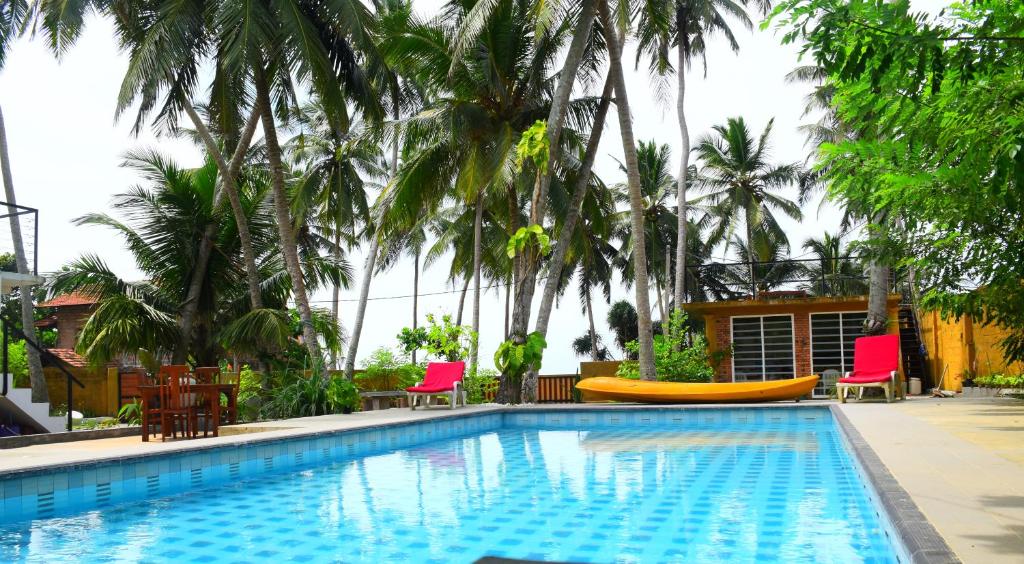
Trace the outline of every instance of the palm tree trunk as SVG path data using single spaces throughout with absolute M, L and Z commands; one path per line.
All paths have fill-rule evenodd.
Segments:
M 531 211 L 531 224 L 540 224 L 544 218 L 550 184 L 560 157 L 560 136 L 564 126 L 566 112 L 577 74 L 589 41 L 595 17 L 597 0 L 582 0 L 578 18 L 568 52 L 559 75 L 559 80 L 552 101 L 547 122 L 547 134 L 549 142 L 549 162 L 547 172 L 543 174 L 533 199 L 535 205 Z M 531 307 L 528 302 L 525 307 Z
M 335 324 L 340 324 L 340 284 L 336 283 L 332 287 L 332 318 Z M 335 228 L 334 236 L 332 242 L 334 247 L 332 251 L 335 259 L 340 262 L 341 256 L 340 242 L 341 234 L 339 229 Z M 339 368 L 337 352 L 332 350 L 331 355 L 331 367 L 336 370 Z
M 586 312 L 588 317 L 589 329 L 589 334 L 591 345 L 591 357 L 594 362 L 599 361 L 599 355 L 597 337 L 593 313 L 591 287 L 584 276 L 580 281 L 581 284 L 585 284 L 585 298 Z
M 543 225 L 547 203 L 549 187 L 560 157 L 560 136 L 563 129 L 568 104 L 578 71 L 584 56 L 594 22 L 596 0 L 582 0 L 579 16 L 553 98 L 547 122 L 547 133 L 549 144 L 549 161 L 547 171 L 538 178 L 531 200 L 530 224 Z M 509 334 L 514 338 L 521 338 L 527 334 L 540 261 L 521 261 L 522 267 L 515 281 L 515 297 Z M 531 370 L 525 376 L 521 385 L 521 399 L 531 404 L 536 395 L 536 374 Z M 503 377 L 498 397 L 509 397 Z
M 656 380 L 656 370 L 654 362 L 653 333 L 648 292 L 649 287 L 646 254 L 642 195 L 640 191 L 640 176 L 627 92 L 621 60 L 622 46 L 608 7 L 607 0 L 599 0 L 599 13 L 603 29 L 606 34 L 611 70 L 616 96 L 616 102 L 627 173 L 634 250 L 633 254 L 636 294 L 636 306 L 638 317 L 639 365 L 641 380 Z
M 757 259 L 755 254 L 751 221 L 750 214 L 747 214 L 745 221 L 748 260 L 749 264 L 749 272 L 751 287 L 751 295 L 753 299 L 757 299 L 758 295 L 758 289 L 756 275 L 756 265 Z
M 364 266 L 363 276 L 360 287 L 360 294 L 355 318 L 349 340 L 349 346 L 345 358 L 345 376 L 351 381 L 354 376 L 355 362 L 365 314 L 367 308 L 369 291 L 379 248 L 378 240 L 375 233 L 371 238 Z
M 545 286 L 534 330 L 545 336 L 552 311 L 564 263 L 580 213 L 580 207 L 590 184 L 591 171 L 596 159 L 608 110 L 611 102 L 613 85 L 610 75 L 606 80 L 600 103 L 594 118 L 590 136 L 578 174 L 570 206 L 561 231 L 554 247 L 549 264 L 550 272 L 545 282 Z
M 32 402 L 45 403 L 49 401 L 48 390 L 38 351 L 30 346 L 25 346 L 29 371 Z M 2 176 L 7 203 L 13 205 L 17 204 L 10 163 L 10 159 L 4 117 L 0 109 L 0 176 Z M 30 271 L 24 246 L 19 216 L 14 213 L 17 209 L 7 208 L 6 213 L 8 214 L 17 269 L 20 274 L 29 274 Z M 22 329 L 26 337 L 34 342 L 38 343 L 35 330 L 34 309 L 32 287 L 21 287 L 20 294 Z
M 194 320 L 198 310 L 200 297 L 210 257 L 212 253 L 217 224 L 212 222 L 204 230 L 200 240 L 190 281 L 181 307 L 179 321 L 179 341 L 172 354 L 172 363 L 181 364 L 186 362 L 191 346 Z M 236 178 L 241 167 L 249 144 L 254 134 L 259 115 L 259 108 L 255 108 L 243 132 L 230 163 L 224 165 L 227 171 L 225 179 Z M 234 192 L 235 183 L 222 181 L 220 186 L 229 188 L 219 190 L 214 199 L 213 210 L 218 210 L 222 207 L 224 197 L 230 192 Z M 207 131 L 211 143 L 212 135 Z M 202 120 L 196 120 L 201 126 Z M 240 225 L 247 224 L 244 220 Z M 250 288 L 250 300 L 252 296 Z
M 674 292 L 675 310 L 682 311 L 685 301 L 685 276 L 686 268 L 688 213 L 687 190 L 687 176 L 689 161 L 690 141 L 684 108 L 686 57 L 684 45 L 681 41 L 678 46 L 677 81 L 677 111 L 681 140 L 681 159 L 677 185 L 677 236 Z
M 665 278 L 664 291 L 665 307 L 667 312 L 671 312 L 671 304 L 673 292 L 672 287 L 673 279 L 671 257 L 671 249 L 669 244 L 666 244 L 665 249 L 665 263 L 664 280 Z M 663 319 L 667 320 L 667 317 Z
M 463 317 L 464 306 L 471 278 L 472 277 L 465 277 L 458 304 L 456 320 L 456 325 L 461 326 Z
M 663 327 L 667 320 L 666 312 L 665 295 L 662 290 L 661 283 L 656 276 L 654 283 L 655 294 L 657 297 L 656 303 Z
M 888 311 L 887 302 L 888 296 L 889 266 L 879 259 L 874 259 L 869 265 L 869 271 L 870 275 L 869 286 L 868 311 L 864 326 L 864 334 L 869 335 L 880 335 L 886 333 L 888 318 Z M 876 226 L 883 227 L 886 219 L 884 213 L 877 213 L 872 221 Z
M 345 375 L 347 379 L 352 380 L 354 376 L 355 362 L 363 323 L 368 303 L 369 290 L 372 280 L 373 272 L 379 249 L 379 242 L 375 232 L 371 239 L 361 284 L 359 300 L 355 319 L 345 360 Z M 397 176 L 398 156 L 400 139 L 397 135 L 393 141 L 390 168 L 390 176 L 393 180 Z M 397 99 L 392 95 L 393 101 L 392 109 L 394 118 L 398 119 L 400 115 Z
M 414 252 L 414 268 L 413 289 L 412 312 L 412 327 L 414 331 L 417 327 L 417 322 L 418 316 L 417 312 L 418 302 L 419 276 L 419 271 L 420 253 L 418 249 Z M 416 350 L 414 348 L 411 354 L 411 362 L 415 364 L 417 360 Z
M 243 208 L 237 186 L 237 177 L 260 117 L 261 111 L 258 104 L 253 107 L 251 115 L 244 127 L 230 164 L 226 161 L 211 132 L 191 104 L 185 104 L 185 110 L 203 141 L 209 155 L 217 165 L 221 180 L 221 190 L 229 200 L 238 232 L 245 268 L 251 307 L 253 310 L 262 308 L 262 294 L 260 286 L 260 278 L 247 217 Z
M 505 287 L 505 304 L 504 327 L 503 339 L 508 341 L 509 335 L 510 311 L 511 284 L 507 284 Z
M 469 372 L 472 376 L 477 373 L 479 349 L 480 313 L 481 283 L 482 246 L 482 224 L 484 207 L 482 190 L 477 197 L 474 224 L 473 275 L 474 285 L 472 323 L 473 336 L 470 349 Z
M 284 171 L 281 148 L 278 140 L 268 83 L 262 69 L 256 72 L 256 83 L 257 103 L 260 107 L 264 136 L 265 150 L 270 167 L 274 209 L 280 238 L 285 267 L 291 281 L 293 296 L 299 313 L 304 343 L 311 357 L 315 370 L 322 367 L 323 360 L 305 285 L 290 208 L 290 201 L 285 184 Z

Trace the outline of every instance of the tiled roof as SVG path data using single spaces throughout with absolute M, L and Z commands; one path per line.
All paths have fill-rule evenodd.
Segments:
M 82 368 L 87 367 L 87 361 L 81 356 L 71 349 L 53 348 L 47 350 L 62 360 L 66 363 L 74 367 L 78 367 Z
M 48 301 L 39 304 L 35 307 L 62 307 L 88 305 L 96 304 L 98 300 L 94 297 L 86 294 L 75 292 L 75 293 L 60 295 Z

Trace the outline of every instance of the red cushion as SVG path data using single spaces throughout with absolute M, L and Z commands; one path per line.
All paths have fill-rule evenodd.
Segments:
M 406 387 L 406 391 L 416 393 L 436 393 L 450 391 L 454 388 L 454 383 L 462 381 L 465 370 L 465 364 L 462 360 L 456 362 L 434 363 L 428 364 L 423 383 L 419 386 Z
M 879 336 L 861 337 L 856 339 L 854 345 L 854 359 L 853 376 L 857 377 L 883 373 L 888 374 L 892 371 L 898 370 L 899 364 L 899 336 L 894 334 L 888 334 Z
M 412 386 L 406 388 L 406 392 L 421 393 L 434 393 L 449 392 L 453 390 L 453 386 Z
M 889 372 L 855 373 L 850 377 L 842 378 L 838 380 L 839 383 L 860 384 L 885 382 L 892 379 L 891 371 Z

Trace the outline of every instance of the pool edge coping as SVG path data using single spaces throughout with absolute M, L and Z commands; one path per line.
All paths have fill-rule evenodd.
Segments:
M 963 562 L 922 512 L 912 497 L 901 485 L 856 427 L 836 404 L 829 404 L 829 409 L 842 432 L 865 477 L 877 496 L 878 500 L 894 528 L 897 539 L 908 552 L 911 562 L 915 564 L 958 564 Z

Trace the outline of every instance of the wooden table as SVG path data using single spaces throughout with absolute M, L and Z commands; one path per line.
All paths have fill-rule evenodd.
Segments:
M 212 421 L 212 432 L 214 437 L 218 437 L 218 429 L 220 421 L 220 397 L 222 393 L 227 395 L 229 402 L 236 401 L 234 394 L 235 384 L 191 384 L 190 393 L 205 396 L 211 407 Z M 161 385 L 144 385 L 138 387 L 143 405 L 142 418 L 142 441 L 149 441 L 149 406 L 159 403 Z M 161 429 L 162 434 L 165 429 Z

